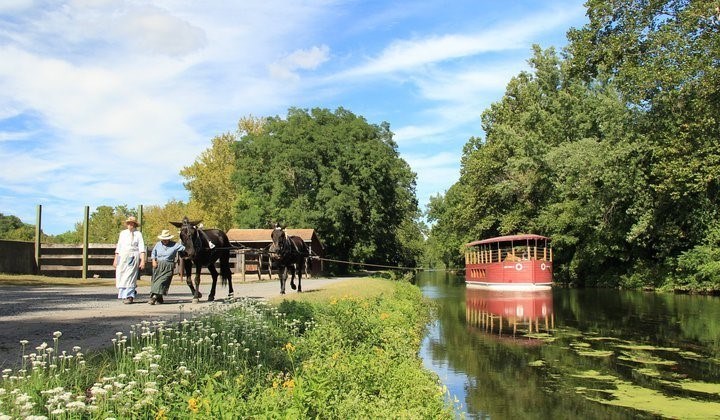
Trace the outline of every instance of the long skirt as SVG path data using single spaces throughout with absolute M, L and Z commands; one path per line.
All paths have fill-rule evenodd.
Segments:
M 135 297 L 136 293 L 137 281 L 139 277 L 139 265 L 140 253 L 136 251 L 132 251 L 119 255 L 118 263 L 116 269 L 116 286 L 118 289 L 118 298 Z
M 174 272 L 174 262 L 158 260 L 158 265 L 153 272 L 151 284 L 151 294 L 160 295 L 167 294 Z

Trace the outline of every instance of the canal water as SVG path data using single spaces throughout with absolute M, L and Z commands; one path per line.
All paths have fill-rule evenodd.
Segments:
M 696 418 L 701 419 L 720 418 L 720 297 L 711 297 L 593 289 L 555 289 L 545 292 L 492 292 L 466 287 L 462 277 L 442 272 L 423 272 L 415 278 L 424 295 L 434 301 L 437 311 L 437 321 L 431 324 L 422 345 L 421 354 L 426 367 L 437 373 L 448 390 L 448 397 L 467 418 L 492 419 L 555 419 Z

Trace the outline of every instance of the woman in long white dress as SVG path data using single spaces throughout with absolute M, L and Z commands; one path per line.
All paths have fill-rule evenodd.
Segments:
M 139 277 L 139 271 L 145 267 L 146 257 L 146 249 L 143 238 L 141 233 L 136 230 L 139 224 L 134 216 L 130 216 L 125 222 L 127 228 L 120 233 L 115 252 L 115 256 L 113 264 L 116 270 L 116 286 L 118 289 L 118 299 L 123 299 L 123 303 L 128 304 L 132 303 L 136 296 L 137 281 Z

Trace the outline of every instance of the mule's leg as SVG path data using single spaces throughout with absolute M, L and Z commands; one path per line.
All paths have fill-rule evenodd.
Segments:
M 194 298 L 196 294 L 196 291 L 193 285 L 192 280 L 192 267 L 191 262 L 181 259 L 180 273 L 181 279 L 185 278 L 184 279 L 190 290 L 193 297 Z
M 290 285 L 292 289 L 292 290 L 296 290 L 296 286 L 294 282 L 295 278 L 296 268 L 295 264 L 290 264 L 292 265 L 288 266 L 288 270 L 290 270 L 291 274 L 291 281 Z
M 281 294 L 285 294 L 285 286 L 287 278 L 287 268 L 281 266 L 279 270 L 278 275 L 280 282 L 281 291 L 280 292 Z
M 208 301 L 214 301 L 215 299 L 216 285 L 217 283 L 218 273 L 215 267 L 213 262 L 208 265 L 208 268 L 210 272 L 212 279 L 212 283 L 210 293 L 208 297 Z
M 194 264 L 197 266 L 194 278 L 194 282 L 195 290 L 193 299 L 193 303 L 198 303 L 200 298 L 202 296 L 199 288 L 200 282 L 200 275 L 202 267 L 198 264 Z
M 300 260 L 299 258 L 299 267 L 297 268 L 298 278 L 298 286 L 297 290 L 298 292 L 302 292 L 301 280 L 304 269 L 304 263 L 305 259 L 301 258 Z
M 229 265 L 229 256 L 227 261 L 221 261 L 221 274 L 224 282 L 226 281 L 228 285 L 228 298 L 233 298 L 234 294 L 233 286 L 232 281 L 232 272 Z

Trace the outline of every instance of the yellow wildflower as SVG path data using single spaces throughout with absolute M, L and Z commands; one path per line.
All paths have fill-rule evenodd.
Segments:
M 159 409 L 155 416 L 155 420 L 158 420 L 167 419 L 166 412 L 167 414 L 167 410 L 164 408 L 160 408 L 162 409 Z
M 295 347 L 292 343 L 288 342 L 284 347 L 284 349 L 290 353 L 295 351 L 296 348 Z
M 288 379 L 283 383 L 283 387 L 291 389 L 295 387 L 295 384 L 294 379 Z
M 201 402 L 200 400 L 193 397 L 191 397 L 188 401 L 188 409 L 194 413 L 198 413 L 198 411 L 200 407 Z

